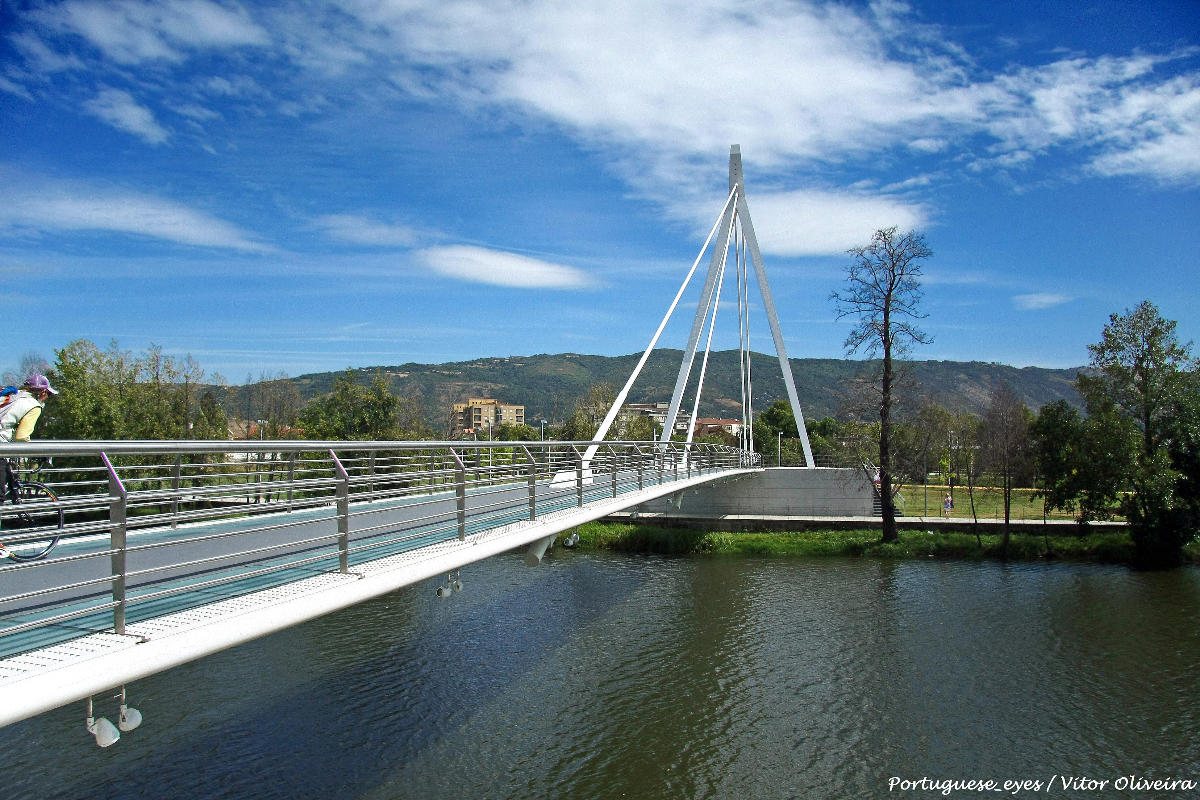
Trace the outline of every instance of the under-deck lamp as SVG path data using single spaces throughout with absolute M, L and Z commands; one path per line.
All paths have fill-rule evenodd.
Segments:
M 118 725 L 120 730 L 126 732 L 131 731 L 140 726 L 143 720 L 142 714 L 138 709 L 128 707 L 126 702 L 125 687 L 121 686 L 120 705 Z
M 114 725 L 106 718 L 95 719 L 93 715 L 93 707 L 92 698 L 88 697 L 86 730 L 95 737 L 97 745 L 102 748 L 109 747 L 120 739 L 120 733 Z

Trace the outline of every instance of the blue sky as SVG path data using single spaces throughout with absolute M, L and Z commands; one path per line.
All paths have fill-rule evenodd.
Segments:
M 280 0 L 273 2 L 90 0 L 0 2 L 0 308 L 9 330 L 0 343 L 0 371 L 81 337 L 139 352 L 154 343 L 230 380 L 366 366 L 559 352 L 617 355 L 643 350 L 725 201 L 729 145 L 742 147 L 749 203 L 792 357 L 841 357 L 850 322 L 837 320 L 828 295 L 842 286 L 848 250 L 887 225 L 923 231 L 935 256 L 926 264 L 924 327 L 935 339 L 915 357 L 1058 367 L 1082 364 L 1109 315 L 1149 299 L 1178 324 L 1182 339 L 1200 338 L 1196 235 L 1200 226 L 1200 2 L 809 2 L 728 0 L 552 2 L 537 0 Z M 686 307 L 660 344 L 682 348 L 692 313 Z M 723 313 L 715 347 L 736 346 L 736 319 Z M 754 349 L 773 352 L 762 315 L 752 324 Z

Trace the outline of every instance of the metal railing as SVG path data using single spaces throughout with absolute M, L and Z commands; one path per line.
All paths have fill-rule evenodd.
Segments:
M 58 545 L 44 559 L 22 563 L 0 560 L 0 657 L 101 630 L 125 635 L 127 624 L 325 572 L 351 573 L 355 565 L 426 546 L 478 536 L 510 524 L 649 487 L 706 474 L 758 466 L 755 454 L 717 445 L 644 442 L 605 442 L 588 462 L 583 459 L 588 442 L 378 442 L 238 441 L 46 442 L 6 445 L 3 454 L 20 474 L 40 460 L 39 480 L 51 489 L 56 499 L 0 505 L 0 543 L 17 552 L 61 536 Z

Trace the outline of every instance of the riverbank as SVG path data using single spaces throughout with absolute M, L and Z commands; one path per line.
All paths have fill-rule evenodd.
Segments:
M 1133 542 L 1124 526 L 1092 529 L 1080 537 L 1074 525 L 1069 534 L 1060 530 L 1037 533 L 1013 532 L 1007 550 L 1002 549 L 1000 532 L 974 533 L 950 529 L 925 530 L 915 529 L 900 530 L 898 542 L 881 544 L 879 528 L 864 528 L 751 531 L 710 530 L 676 525 L 667 526 L 647 523 L 601 521 L 579 526 L 577 549 L 664 554 L 790 557 L 840 556 L 897 559 L 928 558 L 956 559 L 1063 560 L 1103 563 L 1133 564 Z M 1200 542 L 1194 541 L 1185 550 L 1185 561 L 1200 566 Z M 569 532 L 560 535 L 560 545 Z

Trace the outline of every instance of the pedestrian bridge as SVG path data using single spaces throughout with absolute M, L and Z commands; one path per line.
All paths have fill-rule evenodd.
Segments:
M 46 558 L 25 562 L 0 560 L 0 727 L 418 582 L 440 577 L 439 594 L 461 589 L 458 571 L 467 565 L 515 548 L 527 548 L 526 561 L 535 566 L 558 534 L 588 521 L 694 487 L 761 471 L 755 454 L 719 445 L 652 442 L 341 442 L 174 442 L 44 442 L 6 446 L 6 455 L 27 466 L 54 459 L 35 476 L 55 495 L 0 506 L 0 541 L 17 554 L 36 552 L 54 537 L 61 537 Z

